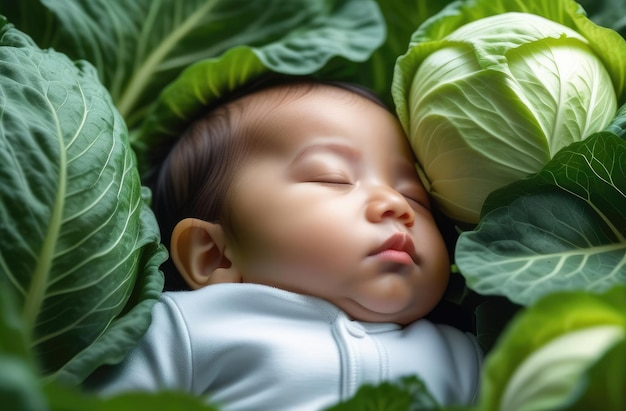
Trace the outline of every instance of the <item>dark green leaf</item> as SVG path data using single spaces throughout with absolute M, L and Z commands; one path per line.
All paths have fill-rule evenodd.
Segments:
M 327 409 L 327 411 L 404 411 L 410 410 L 415 411 L 433 411 L 441 409 L 429 392 L 421 380 L 416 377 L 406 377 L 395 381 L 382 383 L 376 386 L 370 385 L 363 385 L 352 398 L 335 406 Z
M 623 105 L 617 112 L 615 117 L 607 127 L 606 127 L 605 131 L 610 132 L 615 134 L 626 141 L 626 105 Z
M 376 4 L 369 1 L 339 0 L 327 0 L 323 3 L 306 1 L 278 2 L 264 0 L 260 2 L 247 2 L 245 7 L 239 7 L 238 12 L 256 20 L 261 15 L 266 24 L 260 27 L 258 22 L 241 33 L 233 30 L 213 33 L 217 37 L 228 36 L 229 49 L 222 54 L 213 53 L 204 55 L 205 58 L 187 62 L 187 66 L 178 67 L 180 75 L 168 83 L 151 109 L 146 111 L 140 129 L 133 139 L 133 146 L 138 153 L 140 169 L 144 174 L 152 165 L 161 163 L 160 146 L 175 140 L 193 117 L 219 98 L 267 73 L 276 73 L 294 75 L 307 75 L 317 73 L 331 60 L 337 57 L 360 62 L 366 60 L 384 39 L 384 23 Z M 275 30 L 274 26 L 281 27 L 281 36 L 262 37 L 267 33 Z M 242 40 L 241 35 L 256 38 L 252 44 Z M 259 33 L 245 33 L 254 27 Z M 227 6 L 234 8 L 235 2 Z
M 0 283 L 15 296 L 27 335 L 44 374 L 53 375 L 68 366 L 73 372 L 63 374 L 63 378 L 78 382 L 109 356 L 118 357 L 131 347 L 130 341 L 117 345 L 110 344 L 95 358 L 90 359 L 89 346 L 106 338 L 112 324 L 133 320 L 135 342 L 150 321 L 150 307 L 160 292 L 161 274 L 157 268 L 166 256 L 159 244 L 159 232 L 153 215 L 142 196 L 142 187 L 125 125 L 92 66 L 84 62 L 73 63 L 66 56 L 51 50 L 39 50 L 28 36 L 5 24 L 0 31 L 0 240 Z M 133 307 L 128 305 L 132 295 L 142 296 L 145 302 L 132 301 Z
M 519 304 L 530 304 L 542 296 L 559 290 L 582 290 L 601 292 L 617 284 L 626 284 L 626 168 L 626 142 L 611 133 L 603 132 L 567 147 L 558 153 L 539 174 L 496 191 L 488 197 L 483 210 L 484 216 L 476 230 L 461 234 L 455 253 L 456 261 L 470 288 L 480 293 L 502 295 Z
M 138 125 L 163 88 L 177 77 L 188 66 L 203 59 L 217 57 L 234 47 L 243 45 L 253 48 L 264 65 L 275 71 L 292 74 L 311 74 L 337 55 L 353 61 L 363 61 L 383 42 L 385 34 L 383 19 L 373 0 L 289 0 L 185 0 L 40 0 L 52 14 L 47 27 L 35 28 L 28 25 L 41 47 L 51 46 L 74 59 L 86 59 L 94 65 L 117 106 L 131 129 Z M 39 10 L 42 6 L 33 2 L 33 8 Z
M 73 388 L 57 384 L 51 384 L 45 387 L 45 393 L 49 403 L 51 411 L 128 411 L 147 410 L 170 411 L 216 411 L 219 409 L 206 404 L 203 399 L 187 393 L 166 391 L 156 392 L 144 392 L 128 393 L 109 398 L 101 398 L 91 394 L 83 393 Z

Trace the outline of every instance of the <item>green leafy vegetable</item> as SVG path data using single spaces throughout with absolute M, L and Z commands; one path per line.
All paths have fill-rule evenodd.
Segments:
M 623 389 L 626 385 L 626 350 L 626 339 L 622 339 L 621 341 L 615 344 L 600 358 L 591 365 L 576 386 L 577 392 L 572 395 L 570 400 L 557 410 L 578 411 L 585 411 L 592 410 L 600 406 L 606 410 L 621 410 L 626 409 L 626 390 Z
M 161 291 L 162 279 L 158 267 L 166 255 L 159 243 L 158 226 L 142 194 L 142 188 L 134 157 L 129 145 L 127 129 L 92 67 L 84 62 L 73 63 L 63 54 L 38 49 L 30 38 L 3 21 L 0 27 L 0 181 L 0 286 L 11 291 L 19 306 L 28 342 L 36 354 L 36 360 L 44 374 L 75 382 L 81 380 L 103 362 L 119 359 L 138 340 L 150 321 L 149 310 Z
M 603 129 L 615 115 L 616 107 L 626 99 L 626 41 L 615 32 L 595 25 L 582 14 L 576 3 L 568 0 L 523 3 L 501 0 L 455 2 L 423 25 L 414 33 L 408 52 L 398 59 L 394 76 L 393 91 L 398 113 L 408 135 L 430 192 L 444 213 L 456 221 L 472 225 L 477 223 L 483 202 L 491 191 L 538 171 L 560 149 Z
M 137 392 L 121 394 L 110 398 L 101 398 L 83 393 L 76 389 L 58 385 L 50 384 L 43 389 L 49 401 L 49 410 L 54 411 L 135 411 L 139 409 L 145 409 L 163 411 L 218 411 L 216 407 L 206 404 L 203 399 L 183 392 L 173 391 L 147 392 Z
M 0 402 L 4 408 L 24 411 L 156 409 L 214 410 L 186 393 L 127 394 L 105 400 L 81 391 L 75 386 L 100 364 L 117 362 L 142 335 L 149 321 L 149 309 L 159 294 L 162 280 L 157 268 L 165 257 L 129 140 L 144 170 L 151 166 L 148 155 L 154 147 L 174 140 L 187 121 L 213 100 L 266 73 L 303 74 L 352 81 L 371 87 L 386 100 L 396 57 L 410 47 L 395 67 L 392 92 L 406 130 L 414 129 L 412 103 L 422 98 L 432 109 L 444 107 L 441 115 L 466 131 L 477 125 L 481 134 L 504 138 L 492 147 L 478 139 L 476 149 L 438 157 L 429 149 L 446 150 L 446 139 L 460 138 L 451 148 L 467 147 L 461 134 L 449 131 L 418 151 L 432 154 L 419 160 L 432 191 L 443 185 L 428 172 L 446 168 L 465 173 L 483 171 L 495 181 L 525 156 L 530 166 L 510 178 L 516 179 L 549 164 L 536 176 L 493 192 L 483 205 L 483 222 L 475 232 L 461 235 L 455 255 L 465 281 L 485 296 L 461 289 L 454 296 L 478 305 L 475 315 L 479 340 L 489 349 L 480 402 L 446 409 L 619 410 L 626 408 L 626 368 L 625 315 L 624 149 L 626 104 L 613 119 L 614 109 L 599 101 L 582 106 L 592 92 L 624 104 L 626 78 L 624 40 L 615 32 L 594 25 L 591 20 L 624 33 L 622 0 L 582 1 L 590 18 L 572 1 L 463 0 L 441 10 L 450 1 L 296 0 L 0 0 L 0 12 L 35 41 L 0 21 L 0 370 Z M 361 388 L 355 397 L 331 409 L 431 410 L 440 409 L 419 379 L 411 378 Z M 515 34 L 479 39 L 472 22 L 510 12 L 532 13 L 547 18 L 553 34 L 502 53 L 493 44 L 510 46 L 529 38 L 525 24 Z M 463 213 L 448 215 L 474 225 L 486 194 L 510 179 L 492 186 L 454 176 L 444 184 L 464 201 L 474 192 L 483 192 L 470 204 L 456 203 Z M 456 52 L 458 80 L 441 82 L 442 71 L 433 70 L 431 84 L 442 102 L 420 87 L 414 75 L 428 57 L 447 51 Z M 566 68 L 548 54 L 566 49 L 581 58 L 588 76 L 566 100 L 562 77 L 541 74 L 544 67 Z M 545 129 L 570 131 L 577 138 L 563 141 Z M 571 146 L 568 142 L 587 137 L 610 121 L 604 132 Z M 498 80 L 515 79 L 519 88 L 505 88 Z M 531 306 L 506 323 L 520 307 L 512 301 Z M 513 153 L 498 149 L 515 140 Z M 456 51 L 464 49 L 475 51 L 475 59 Z M 445 197 L 433 192 L 441 206 Z M 534 77 L 547 81 L 540 88 Z
M 589 377 L 597 375 L 597 364 L 607 364 L 604 359 L 607 355 L 614 359 L 623 356 L 623 347 L 614 352 L 613 347 L 620 347 L 626 340 L 626 287 L 620 286 L 600 295 L 578 292 L 553 294 L 541 300 L 515 317 L 498 344 L 486 361 L 479 406 L 480 410 L 534 411 L 563 409 L 566 404 L 586 401 L 593 397 L 602 399 L 591 408 L 618 410 L 610 406 L 624 394 L 614 396 L 616 387 L 612 384 L 602 384 L 603 380 L 590 381 Z M 616 382 L 623 381 L 623 364 L 612 368 L 611 374 L 605 377 L 620 377 Z
M 395 381 L 385 382 L 376 386 L 370 385 L 363 385 L 352 398 L 348 400 L 327 409 L 327 411 L 349 411 L 356 410 L 379 411 L 403 411 L 407 410 L 422 411 L 434 411 L 442 409 L 430 394 L 421 380 L 414 376 L 399 379 Z
M 130 2 L 122 0 L 22 0 L 22 13 L 15 12 L 15 23 L 29 33 L 41 47 L 53 47 L 74 59 L 86 59 L 93 64 L 130 129 L 138 127 L 162 90 L 190 65 L 204 59 L 217 57 L 236 46 L 247 46 L 268 70 L 292 74 L 310 74 L 320 69 L 331 59 L 338 56 L 354 61 L 363 61 L 385 40 L 384 24 L 379 9 L 373 1 L 335 0 L 310 1 L 306 0 L 184 0 L 137 0 Z M 49 18 L 33 25 L 31 14 L 48 14 Z
M 593 292 L 603 291 L 615 285 L 626 283 L 626 178 L 626 142 L 611 133 L 604 132 L 596 134 L 584 141 L 570 145 L 555 156 L 539 174 L 511 185 L 493 193 L 486 202 L 483 218 L 476 230 L 463 233 L 459 239 L 455 253 L 456 262 L 467 281 L 469 287 L 480 293 L 502 295 L 519 304 L 531 304 L 543 295 L 562 290 L 585 290 Z

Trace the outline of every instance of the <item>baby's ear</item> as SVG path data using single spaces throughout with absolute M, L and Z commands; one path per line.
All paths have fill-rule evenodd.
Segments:
M 183 278 L 192 289 L 198 289 L 211 284 L 241 282 L 241 277 L 239 273 L 224 254 L 226 239 L 224 231 L 221 225 L 194 218 L 188 218 L 179 222 L 173 230 L 170 246 L 171 257 L 176 267 Z

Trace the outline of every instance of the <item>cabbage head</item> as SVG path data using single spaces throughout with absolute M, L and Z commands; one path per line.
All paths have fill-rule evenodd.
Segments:
M 441 210 L 453 220 L 472 226 L 479 221 L 481 208 L 487 195 L 496 189 L 539 171 L 559 150 L 604 128 L 613 118 L 625 95 L 624 83 L 626 43 L 616 32 L 594 25 L 574 1 L 530 2 L 523 6 L 506 0 L 455 2 L 422 25 L 414 34 L 406 54 L 397 60 L 393 82 L 393 94 L 399 116 L 415 152 L 423 181 Z

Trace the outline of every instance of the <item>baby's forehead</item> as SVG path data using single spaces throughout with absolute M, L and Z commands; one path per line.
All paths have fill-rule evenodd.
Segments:
M 238 101 L 238 106 L 235 110 L 238 114 L 238 120 L 247 132 L 253 131 L 274 130 L 299 122 L 306 123 L 316 122 L 314 126 L 321 127 L 320 122 L 327 122 L 329 114 L 336 113 L 338 118 L 345 110 L 363 112 L 369 106 L 390 114 L 385 106 L 374 97 L 354 90 L 348 86 L 311 82 L 275 85 L 269 88 L 260 90 L 246 96 Z M 351 119 L 347 118 L 337 120 L 331 124 L 350 124 Z M 377 121 L 364 115 L 357 120 L 362 123 Z
M 259 91 L 240 99 L 236 111 L 239 115 L 239 134 L 246 140 L 253 152 L 258 152 L 275 153 L 322 138 L 341 139 L 357 146 L 365 144 L 374 145 L 380 150 L 405 157 L 412 161 L 413 157 L 398 121 L 386 107 L 375 98 L 343 87 L 321 83 L 304 83 L 283 85 Z M 367 141 L 367 134 L 377 134 L 376 140 L 384 140 L 388 143 Z

